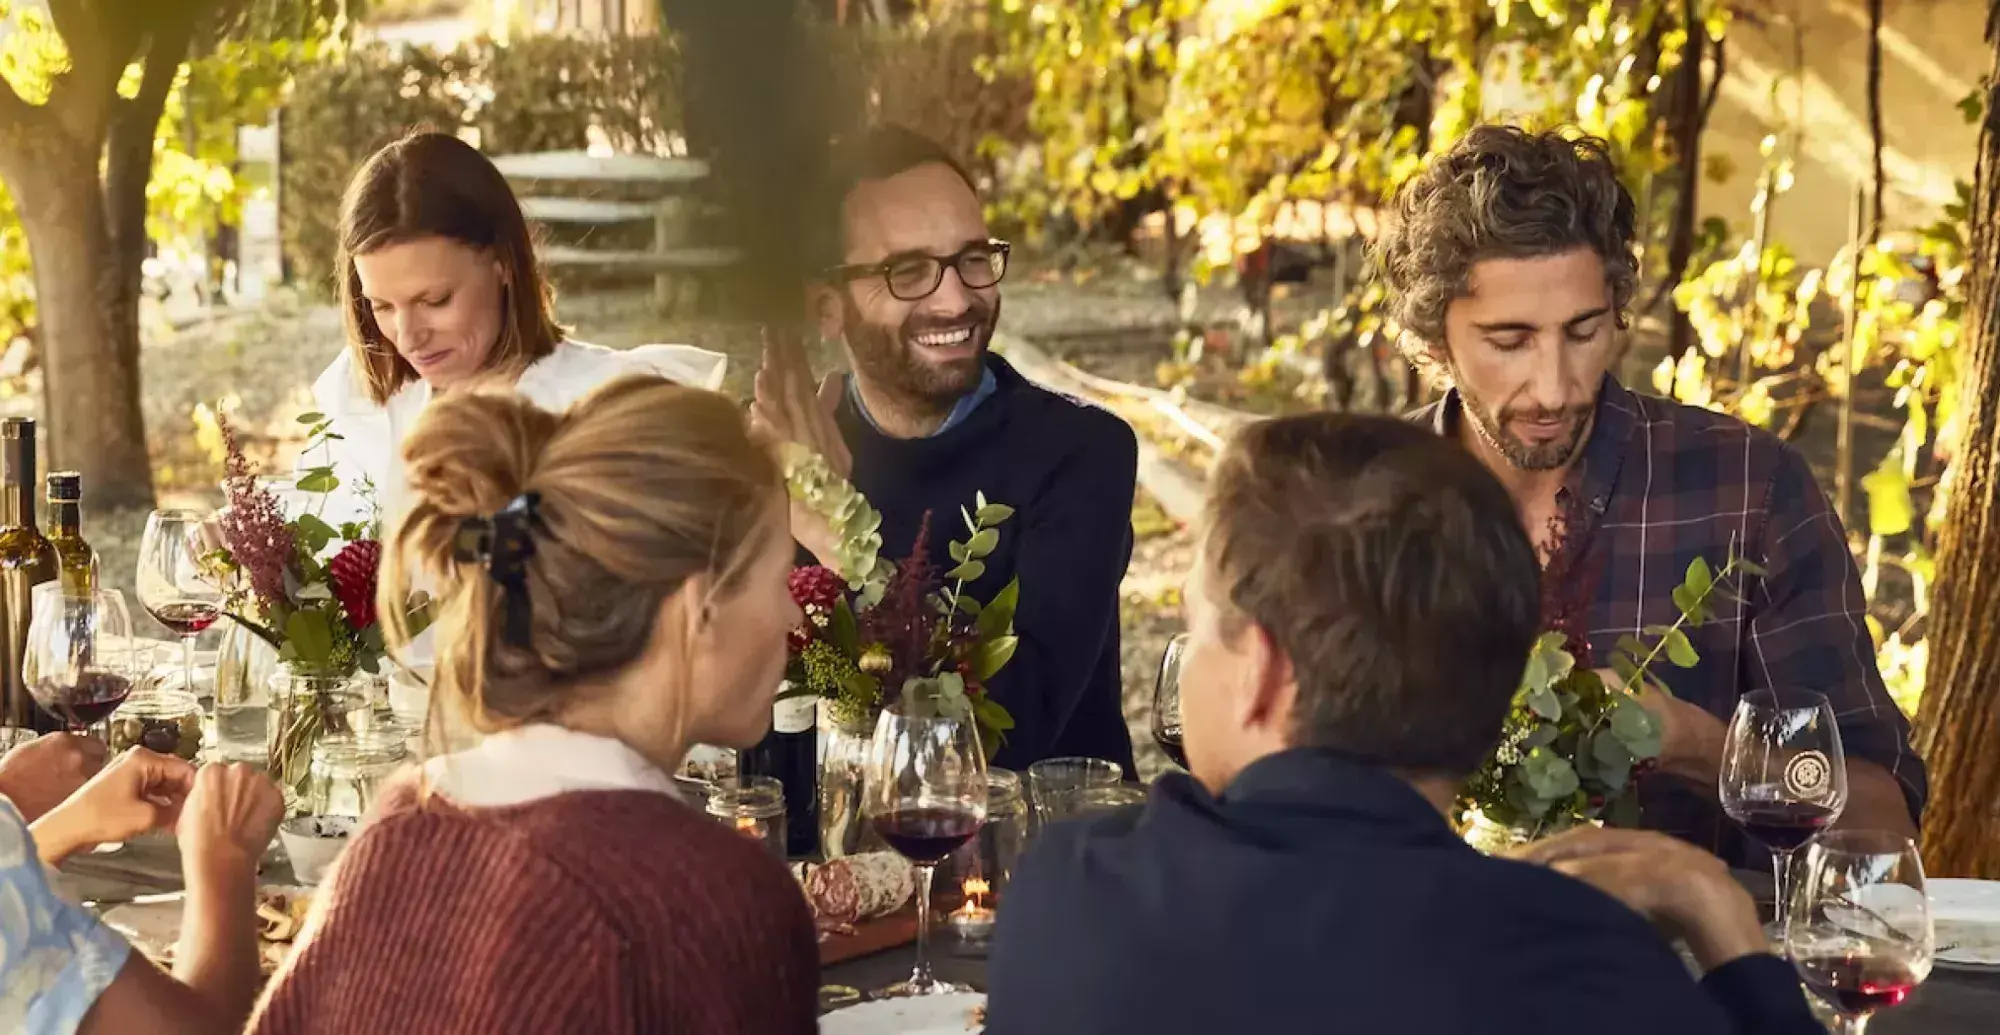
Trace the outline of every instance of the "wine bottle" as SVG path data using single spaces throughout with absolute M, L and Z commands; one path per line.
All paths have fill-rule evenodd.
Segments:
M 9 725 L 49 729 L 61 729 L 61 724 L 40 710 L 29 693 L 22 676 L 32 612 L 32 589 L 57 577 L 59 560 L 53 546 L 39 531 L 32 488 L 36 475 L 36 422 L 27 418 L 0 418 L 0 719 Z
M 81 474 L 73 471 L 51 472 L 46 480 L 51 527 L 48 539 L 58 558 L 58 574 L 65 596 L 86 600 L 98 587 L 99 562 L 97 552 L 85 539 L 81 530 Z
M 818 807 L 818 769 L 816 728 L 817 698 L 807 694 L 774 702 L 772 730 L 753 748 L 742 753 L 738 771 L 745 776 L 768 776 L 777 779 L 783 787 L 786 808 L 787 854 L 795 858 L 814 856 L 819 848 Z

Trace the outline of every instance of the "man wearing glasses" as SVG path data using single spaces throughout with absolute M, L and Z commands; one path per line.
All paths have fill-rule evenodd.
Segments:
M 910 550 L 928 516 L 927 553 L 940 572 L 954 567 L 948 544 L 967 536 L 960 515 L 980 495 L 1015 508 L 982 575 L 965 589 L 982 602 L 1019 577 L 1018 652 L 987 689 L 1016 720 L 994 763 L 1017 770 L 1041 758 L 1078 755 L 1114 760 L 1131 772 L 1133 750 L 1121 709 L 1118 589 L 1131 554 L 1130 512 L 1136 479 L 1136 438 L 1120 418 L 1029 382 L 989 349 L 1000 311 L 999 285 L 1008 265 L 1009 244 L 991 237 L 971 177 L 941 146 L 907 129 L 885 124 L 838 145 L 821 209 L 826 215 L 821 272 L 807 299 L 821 336 L 841 342 L 850 372 L 830 374 L 815 388 L 799 350 L 769 349 L 756 383 L 755 416 L 775 432 L 821 453 L 883 513 L 884 555 L 898 560 Z M 830 557 L 831 532 L 795 512 L 794 535 L 816 557 Z

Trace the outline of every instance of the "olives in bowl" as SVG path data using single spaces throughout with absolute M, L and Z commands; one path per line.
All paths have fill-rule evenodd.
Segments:
M 107 721 L 109 749 L 114 755 L 135 746 L 194 762 L 200 756 L 204 738 L 201 707 L 195 697 L 184 691 L 155 690 L 135 694 Z

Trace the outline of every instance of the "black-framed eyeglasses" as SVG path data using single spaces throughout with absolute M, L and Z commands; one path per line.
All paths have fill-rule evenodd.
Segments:
M 1011 245 L 1005 240 L 992 239 L 970 245 L 949 256 L 918 254 L 898 255 L 879 263 L 833 266 L 825 271 L 828 276 L 844 281 L 880 276 L 893 298 L 903 301 L 918 301 L 934 293 L 941 284 L 946 266 L 955 269 L 962 284 L 969 289 L 984 289 L 998 284 L 1006 271 Z

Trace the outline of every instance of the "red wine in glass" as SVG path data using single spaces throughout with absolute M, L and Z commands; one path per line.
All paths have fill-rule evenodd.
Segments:
M 1787 853 L 1795 851 L 1820 833 L 1839 815 L 1839 811 L 1816 803 L 1775 801 L 1771 802 L 1749 802 L 1733 804 L 1727 810 L 1730 817 L 1751 837 L 1772 851 Z
M 920 807 L 900 810 L 876 816 L 872 822 L 874 829 L 890 847 L 913 863 L 926 866 L 937 864 L 970 839 L 980 828 L 980 820 L 976 815 L 945 808 Z
M 126 701 L 132 691 L 132 681 L 124 675 L 108 671 L 85 670 L 75 674 L 72 680 L 44 680 L 38 686 L 37 696 L 45 708 L 67 722 L 72 730 L 83 730 L 109 717 Z
M 176 601 L 148 609 L 150 614 L 159 622 L 181 637 L 191 637 L 207 629 L 217 621 L 221 614 L 220 606 L 216 603 L 201 601 Z
M 1187 766 L 1181 724 L 1175 723 L 1156 728 L 1153 734 L 1155 742 L 1174 764 L 1184 770 Z
M 1806 956 L 1794 961 L 1804 981 L 1812 991 L 1848 1017 L 1866 1016 L 1880 1009 L 1896 1006 L 1903 1002 L 1921 981 L 1921 977 L 1907 960 L 1891 955 L 1846 954 L 1825 956 Z

